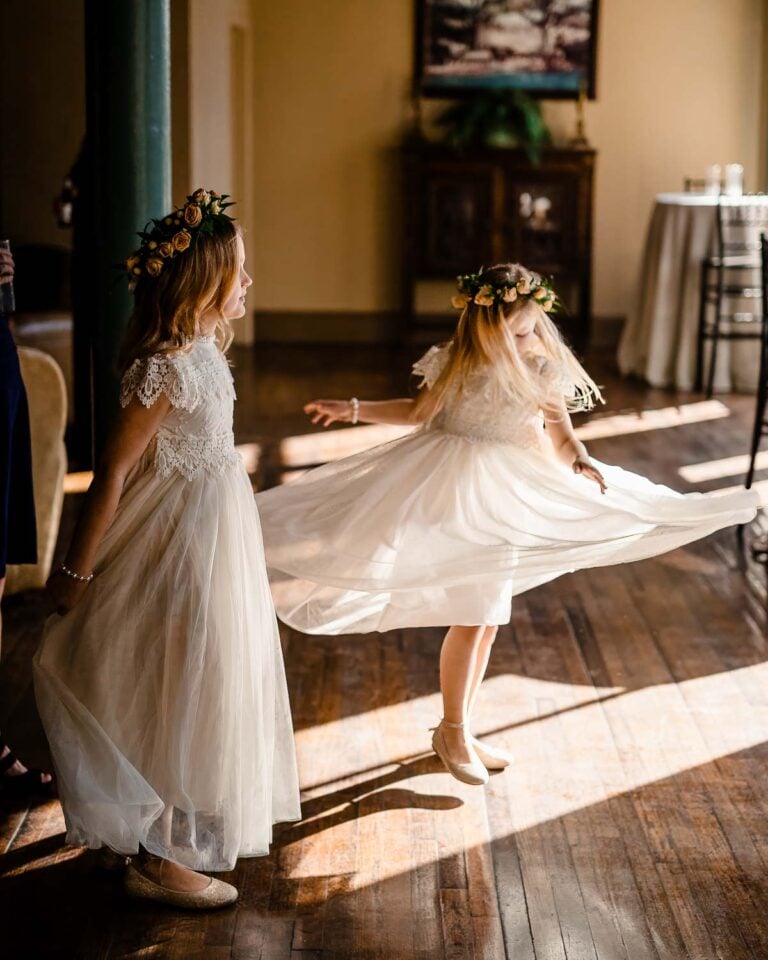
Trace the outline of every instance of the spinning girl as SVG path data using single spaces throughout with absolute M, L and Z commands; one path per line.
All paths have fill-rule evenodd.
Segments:
M 54 759 L 70 843 L 137 856 L 126 873 L 126 891 L 136 896 L 194 909 L 224 906 L 238 897 L 235 887 L 196 872 L 230 870 L 238 857 L 267 854 L 274 822 L 300 817 L 292 728 L 280 645 L 251 485 L 232 438 L 234 388 L 225 352 L 232 338 L 229 320 L 243 316 L 245 294 L 252 281 L 245 270 L 243 239 L 226 211 L 226 197 L 199 189 L 178 209 L 155 224 L 126 265 L 135 288 L 135 308 L 124 354 L 121 407 L 65 561 L 48 583 L 59 612 L 49 620 L 35 663 L 35 691 Z
M 433 737 L 433 747 L 454 777 L 471 784 L 486 783 L 489 769 L 504 768 L 511 758 L 471 737 L 471 714 L 498 626 L 510 621 L 512 597 L 573 570 L 651 557 L 755 516 L 757 495 L 746 491 L 726 496 L 678 493 L 622 469 L 593 462 L 574 432 L 568 412 L 591 409 L 601 392 L 564 343 L 548 314 L 557 301 L 546 281 L 518 264 L 505 264 L 461 279 L 454 305 L 462 310 L 457 328 L 449 343 L 431 348 L 413 367 L 423 386 L 418 398 L 385 401 L 317 400 L 304 407 L 315 423 L 331 424 L 335 421 L 423 425 L 412 435 L 308 472 L 298 482 L 258 494 L 268 568 L 273 583 L 285 582 L 276 593 L 278 615 L 291 626 L 308 633 L 331 634 L 383 631 L 403 627 L 448 626 L 439 661 L 444 716 Z

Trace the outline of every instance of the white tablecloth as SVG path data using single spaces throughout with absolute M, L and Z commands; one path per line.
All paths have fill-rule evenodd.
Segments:
M 622 334 L 618 354 L 618 362 L 621 373 L 638 375 L 654 386 L 691 390 L 695 383 L 701 268 L 702 259 L 715 252 L 717 196 L 688 193 L 667 193 L 658 195 L 647 235 L 637 296 Z M 751 392 L 755 390 L 759 366 L 759 347 L 756 341 L 728 341 L 720 340 L 714 389 L 721 391 L 733 390 Z

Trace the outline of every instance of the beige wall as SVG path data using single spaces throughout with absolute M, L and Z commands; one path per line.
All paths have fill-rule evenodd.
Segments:
M 311 0 L 254 0 L 255 149 L 252 161 L 254 211 L 249 255 L 258 280 L 254 305 L 263 311 L 385 311 L 398 307 L 400 203 L 396 151 L 408 122 L 414 0 L 329 0 L 325 4 Z M 745 164 L 748 187 L 760 186 L 763 9 L 763 0 L 601 0 L 601 29 L 598 70 L 599 100 L 587 106 L 587 132 L 599 152 L 595 212 L 595 310 L 600 315 L 625 314 L 634 295 L 644 233 L 655 193 L 679 188 L 685 175 L 702 175 L 708 163 L 738 160 Z M 559 139 L 573 135 L 574 106 L 548 103 L 547 115 Z
M 681 189 L 684 176 L 703 177 L 707 164 L 743 162 L 748 189 L 762 189 L 766 186 L 761 163 L 763 0 L 602 0 L 597 101 L 586 106 L 587 133 L 598 150 L 595 207 L 595 310 L 597 314 L 625 314 L 636 292 L 645 230 L 656 192 Z M 548 104 L 547 115 L 555 135 L 570 137 L 574 121 L 573 104 Z
M 71 232 L 58 228 L 52 209 L 53 198 L 60 192 L 62 182 L 76 157 L 85 128 L 83 5 L 79 0 L 3 0 L 0 23 L 0 115 L 2 119 L 2 144 L 0 150 L 0 228 L 16 245 L 31 243 L 70 246 Z
M 254 154 L 253 135 L 254 120 L 252 64 L 254 59 L 252 22 L 253 8 L 249 0 L 174 0 L 174 5 L 184 3 L 186 16 L 175 15 L 172 21 L 175 47 L 187 39 L 187 79 L 186 102 L 182 103 L 184 92 L 177 87 L 174 101 L 178 115 L 186 109 L 189 127 L 174 122 L 174 139 L 187 154 L 186 168 L 178 164 L 175 170 L 174 201 L 179 203 L 187 193 L 200 186 L 231 194 L 238 204 L 232 211 L 249 236 L 252 230 L 253 186 L 250 164 Z M 235 323 L 236 339 L 243 344 L 253 340 L 252 313 L 254 302 L 252 292 L 247 302 L 248 312 L 242 320 Z

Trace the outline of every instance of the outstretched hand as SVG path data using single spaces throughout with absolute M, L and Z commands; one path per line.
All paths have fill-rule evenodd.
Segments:
M 336 422 L 352 422 L 352 404 L 347 400 L 314 400 L 304 406 L 304 412 L 309 415 L 313 424 L 320 422 L 325 428 Z
M 599 485 L 602 494 L 605 494 L 607 490 L 607 485 L 600 471 L 590 462 L 577 458 L 573 463 L 573 472 L 583 476 Z

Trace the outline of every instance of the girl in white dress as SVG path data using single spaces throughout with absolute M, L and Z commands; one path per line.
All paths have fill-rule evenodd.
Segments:
M 292 728 L 279 637 L 267 579 L 258 517 L 247 472 L 233 444 L 233 379 L 224 353 L 231 340 L 230 320 L 243 315 L 245 294 L 252 281 L 245 270 L 243 240 L 225 210 L 227 198 L 201 189 L 144 235 L 141 248 L 125 262 L 135 284 L 135 308 L 124 355 L 121 406 L 65 561 L 48 583 L 59 613 L 49 619 L 34 666 L 37 701 L 51 747 L 70 843 L 139 855 L 125 874 L 128 893 L 191 908 L 221 907 L 238 897 L 235 887 L 195 872 L 230 870 L 238 857 L 267 854 L 273 823 L 300 817 Z
M 510 621 L 512 597 L 572 570 L 650 557 L 754 516 L 758 496 L 748 491 L 725 496 L 678 493 L 616 467 L 595 463 L 575 435 L 568 411 L 587 410 L 601 399 L 599 389 L 562 341 L 548 313 L 557 301 L 547 282 L 518 264 L 505 264 L 462 278 L 454 305 L 463 311 L 450 343 L 432 348 L 413 366 L 424 388 L 417 398 L 374 402 L 318 399 L 305 407 L 315 423 L 336 421 L 423 425 L 409 436 L 314 470 L 294 483 L 258 494 L 267 562 L 279 617 L 300 631 L 325 634 L 383 631 L 401 627 L 448 626 L 439 661 L 444 716 L 433 737 L 433 747 L 453 774 L 468 783 L 486 783 L 489 769 L 505 767 L 510 757 L 479 742 L 470 733 L 471 714 L 498 625 Z

